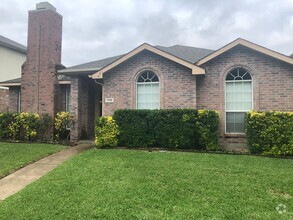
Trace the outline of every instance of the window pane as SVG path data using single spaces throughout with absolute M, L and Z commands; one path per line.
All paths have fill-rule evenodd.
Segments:
M 146 102 L 145 105 L 145 109 L 152 109 L 152 103 L 150 102 Z
M 159 109 L 159 102 L 154 102 L 152 107 L 154 108 L 152 109 Z
M 242 92 L 235 92 L 235 101 L 241 101 L 242 99 Z
M 155 83 L 157 84 L 152 84 L 152 92 L 155 93 L 159 93 L 159 84 Z
M 226 102 L 226 110 L 235 110 L 234 103 L 235 102 Z
M 245 113 L 241 113 L 243 112 L 239 113 L 234 113 L 235 117 L 235 123 L 244 123 L 245 117 Z
M 152 102 L 152 94 L 150 93 L 151 94 L 146 94 L 145 97 L 145 102 Z
M 251 101 L 252 97 L 251 94 L 252 96 L 251 92 L 244 92 L 243 95 L 243 100 L 246 101 Z
M 229 133 L 242 133 L 244 132 L 244 128 L 245 114 L 247 113 L 243 112 L 231 112 L 226 113 L 226 132 Z
M 144 92 L 147 93 L 151 93 L 152 91 L 152 85 L 150 84 L 144 84 L 145 90 Z
M 143 93 L 144 91 L 144 85 L 142 84 L 138 84 L 137 87 L 137 92 L 139 93 Z
M 243 103 L 240 101 L 241 102 L 237 101 L 239 102 L 235 102 L 235 106 L 234 110 L 243 110 Z
M 242 103 L 243 105 L 242 110 L 247 110 L 247 111 L 251 110 L 252 106 L 252 105 L 251 101 L 247 101 Z
M 228 92 L 230 93 L 226 93 L 226 96 L 227 102 L 234 101 L 235 98 L 234 93 Z
M 234 113 L 227 113 L 226 118 L 227 123 L 234 123 L 235 120 L 234 117 L 235 116 Z
M 235 123 L 235 131 L 233 132 L 238 133 L 244 133 L 245 132 L 244 127 L 244 123 Z
M 243 83 L 241 82 L 238 82 L 234 83 L 234 91 L 226 91 L 226 106 L 227 110 L 251 110 L 252 106 L 252 97 L 251 86 L 251 82 L 247 82 Z M 227 88 L 231 90 L 232 90 L 231 87 L 230 83 L 226 83 L 226 90 Z
M 234 92 L 234 83 L 226 83 L 226 92 Z
M 146 101 L 145 100 L 145 94 L 143 93 L 141 93 L 137 95 L 138 102 Z
M 153 93 L 152 97 L 152 101 L 155 102 L 159 102 L 160 100 L 159 93 Z
M 241 82 L 243 83 L 242 86 L 242 90 L 244 91 L 251 92 L 251 82 Z
M 143 102 L 138 102 L 137 105 L 137 109 L 144 109 L 145 107 Z

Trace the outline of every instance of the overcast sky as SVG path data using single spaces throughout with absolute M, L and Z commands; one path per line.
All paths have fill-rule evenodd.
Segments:
M 240 37 L 287 55 L 293 54 L 293 0 L 184 0 L 49 0 L 63 17 L 63 42 L 62 63 L 66 66 L 75 65 L 125 53 L 145 42 L 155 45 L 169 46 L 178 44 L 210 49 L 217 49 Z M 25 45 L 27 40 L 27 12 L 34 9 L 39 0 L 1 0 L 0 7 L 0 34 Z

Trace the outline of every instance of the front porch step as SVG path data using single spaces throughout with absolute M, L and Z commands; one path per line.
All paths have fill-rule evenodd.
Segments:
M 79 139 L 78 144 L 95 144 L 93 140 L 80 140 Z

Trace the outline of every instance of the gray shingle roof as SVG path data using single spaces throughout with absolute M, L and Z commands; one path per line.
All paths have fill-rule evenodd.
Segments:
M 215 51 L 207 49 L 192 47 L 188 46 L 176 45 L 175 45 L 170 47 L 156 46 L 156 48 L 157 48 L 182 59 L 191 63 L 194 63 L 213 52 Z
M 213 50 L 211 50 L 199 48 L 187 46 L 178 45 L 174 45 L 174 46 L 167 47 L 161 46 L 154 46 L 157 48 L 163 51 L 180 58 L 191 63 L 194 63 L 213 52 Z M 100 60 L 95 61 L 82 64 L 70 67 L 67 68 L 60 71 L 60 73 L 65 72 L 72 73 L 85 70 L 89 71 L 92 70 L 92 71 L 100 69 L 119 59 L 119 58 L 123 56 L 124 55 L 120 55 L 112 57 L 111 57 Z
M 18 51 L 25 54 L 27 53 L 27 48 L 23 45 L 16 42 L 5 37 L 1 35 L 0 36 L 0 45 L 5 47 L 10 48 L 14 50 Z
M 16 83 L 21 83 L 21 78 L 15 78 L 17 79 L 13 79 L 0 82 L 1 84 L 5 84 Z
M 117 56 L 111 57 L 95 61 L 82 64 L 73 66 L 66 68 L 66 70 L 72 70 L 89 69 L 98 69 L 102 68 L 115 61 L 124 55 L 119 55 Z

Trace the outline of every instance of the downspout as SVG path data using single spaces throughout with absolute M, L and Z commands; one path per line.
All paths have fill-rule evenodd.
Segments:
M 103 83 L 99 82 L 96 80 L 94 80 L 96 84 L 97 84 L 103 87 Z

